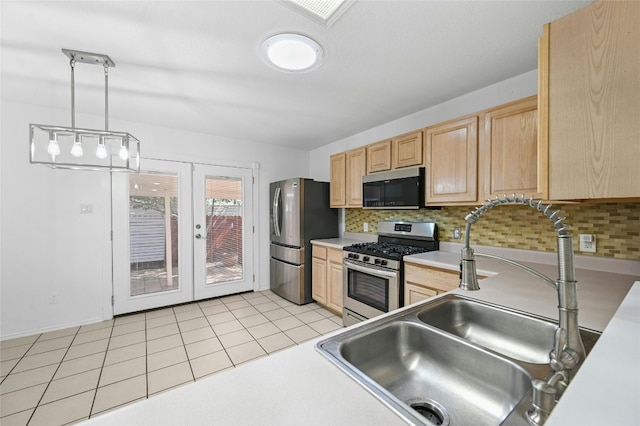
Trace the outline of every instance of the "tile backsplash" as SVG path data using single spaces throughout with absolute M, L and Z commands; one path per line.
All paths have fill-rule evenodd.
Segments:
M 600 204 L 579 203 L 553 206 L 561 210 L 560 217 L 567 217 L 565 223 L 569 225 L 568 230 L 573 236 L 574 248 L 578 254 L 621 259 L 640 260 L 640 203 L 622 203 Z M 526 206 L 512 205 L 503 205 L 485 212 L 480 220 L 472 226 L 471 244 L 475 244 L 510 248 L 556 252 L 556 241 L 554 227 L 542 214 Z M 369 233 L 377 233 L 377 225 L 379 221 L 390 220 L 420 221 L 434 221 L 439 225 L 439 241 L 464 242 L 465 223 L 464 218 L 473 208 L 469 207 L 444 207 L 440 210 L 418 210 L 414 211 L 345 209 L 345 232 L 363 232 L 364 222 L 369 223 Z M 578 253 L 578 234 L 596 234 L 596 253 Z M 461 227 L 462 240 L 453 240 L 453 227 Z

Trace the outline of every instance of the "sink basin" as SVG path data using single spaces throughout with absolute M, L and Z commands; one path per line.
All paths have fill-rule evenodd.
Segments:
M 554 334 L 558 324 L 496 306 L 481 303 L 457 297 L 445 297 L 432 304 L 417 315 L 422 322 L 517 360 L 530 363 L 545 364 L 549 362 L 549 353 L 554 344 Z
M 435 424 L 459 424 L 500 424 L 531 388 L 531 379 L 525 370 L 514 363 L 460 341 L 455 340 L 443 333 L 414 322 L 398 321 L 346 342 L 340 348 L 340 354 L 345 360 L 398 399 L 422 414 Z
M 318 342 L 315 348 L 324 356 L 408 422 L 414 424 L 473 425 L 527 425 L 525 414 L 530 405 L 532 379 L 546 379 L 553 374 L 548 362 L 557 325 L 554 321 L 458 295 L 448 295 L 375 320 Z M 600 333 L 580 329 L 587 353 L 591 350 Z

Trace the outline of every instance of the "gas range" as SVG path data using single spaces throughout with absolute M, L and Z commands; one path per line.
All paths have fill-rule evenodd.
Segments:
M 403 256 L 438 250 L 437 227 L 436 223 L 414 222 L 385 222 L 378 223 L 378 241 L 370 243 L 359 243 L 343 248 L 343 324 L 347 326 L 404 306 L 403 265 Z

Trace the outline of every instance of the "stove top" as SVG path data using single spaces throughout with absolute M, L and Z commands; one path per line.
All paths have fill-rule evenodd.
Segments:
M 421 253 L 434 250 L 432 247 L 424 247 L 393 243 L 383 242 L 372 242 L 370 243 L 359 243 L 343 248 L 347 251 L 396 260 L 401 260 L 403 256 Z

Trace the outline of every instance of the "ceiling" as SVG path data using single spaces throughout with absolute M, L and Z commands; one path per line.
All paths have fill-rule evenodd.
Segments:
M 1 79 L 3 99 L 70 110 L 70 67 L 60 48 L 108 54 L 117 66 L 109 70 L 109 116 L 114 119 L 194 131 L 227 138 L 313 149 L 537 68 L 537 43 L 543 25 L 590 3 L 583 1 L 355 1 L 329 29 L 274 1 L 1 1 Z M 283 74 L 264 64 L 259 54 L 262 41 L 282 31 L 308 35 L 323 46 L 326 61 L 311 73 Z M 104 115 L 104 84 L 102 67 L 78 63 L 76 67 L 76 114 Z

